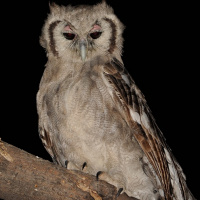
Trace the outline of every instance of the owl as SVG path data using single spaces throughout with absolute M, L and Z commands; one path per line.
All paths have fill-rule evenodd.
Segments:
M 176 160 L 167 144 L 163 135 L 156 123 L 148 106 L 144 96 L 124 66 L 121 56 L 122 52 L 124 26 L 114 13 L 113 9 L 104 1 L 96 5 L 60 6 L 54 3 L 50 5 L 50 13 L 43 27 L 39 43 L 46 49 L 48 60 L 40 84 L 37 96 L 37 108 L 39 119 L 39 134 L 43 144 L 55 163 L 72 170 L 79 170 L 96 176 L 98 180 L 104 180 L 117 187 L 119 191 L 125 192 L 128 196 L 137 198 L 141 200 L 190 200 L 195 199 L 186 185 L 186 178 L 180 166 Z

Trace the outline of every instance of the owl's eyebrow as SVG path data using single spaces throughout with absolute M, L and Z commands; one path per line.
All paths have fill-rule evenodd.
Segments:
M 50 24 L 49 29 L 49 37 L 50 43 L 49 41 L 50 47 L 50 48 L 52 52 L 55 56 L 58 56 L 58 53 L 55 48 L 55 42 L 53 32 L 56 27 L 61 21 L 59 20 L 56 21 Z
M 117 28 L 114 22 L 112 22 L 114 21 L 108 18 L 105 18 L 103 19 L 109 23 L 112 30 L 111 36 L 110 39 L 110 47 L 108 51 L 109 53 L 113 53 L 114 50 L 116 46 L 116 40 L 117 32 Z

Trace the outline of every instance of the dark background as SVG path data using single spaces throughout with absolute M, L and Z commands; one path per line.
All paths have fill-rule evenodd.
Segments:
M 169 145 L 187 177 L 187 184 L 197 199 L 198 195 L 197 184 L 199 173 L 199 157 L 198 138 L 199 131 L 198 127 L 199 121 L 199 101 L 198 97 L 199 87 L 197 70 L 200 65 L 196 63 L 197 59 L 196 28 L 200 25 L 194 20 L 197 18 L 196 5 L 189 5 L 185 3 L 147 3 L 143 1 L 132 1 L 124 0 L 116 1 L 107 0 L 108 4 L 114 8 L 116 14 L 126 27 L 124 34 L 125 41 L 124 46 L 123 60 L 126 67 L 141 90 L 144 94 L 156 120 L 158 125 L 164 134 Z M 44 49 L 39 45 L 39 38 L 42 26 L 49 10 L 49 0 L 43 0 L 41 1 L 25 1 L 1 2 L 1 11 L 8 11 L 5 13 L 1 12 L 1 56 L 2 60 L 1 69 L 1 116 L 0 137 L 5 141 L 42 158 L 52 160 L 43 147 L 38 135 L 36 103 L 36 95 L 45 64 L 47 60 Z M 74 5 L 87 3 L 94 4 L 99 1 L 87 0 L 57 0 L 56 3 L 65 5 L 70 4 Z

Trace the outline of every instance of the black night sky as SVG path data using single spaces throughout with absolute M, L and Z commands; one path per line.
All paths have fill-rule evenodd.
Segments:
M 125 66 L 145 96 L 158 125 L 162 131 L 168 144 L 181 166 L 187 178 L 187 183 L 194 196 L 198 199 L 197 178 L 199 174 L 199 167 L 197 163 L 199 159 L 199 148 L 197 147 L 199 130 L 198 128 L 199 118 L 199 99 L 198 95 L 199 89 L 197 68 L 200 64 L 197 64 L 196 37 L 197 24 L 194 22 L 197 16 L 196 5 L 188 5 L 185 3 L 153 3 L 141 1 L 135 1 L 130 5 L 128 0 L 121 1 L 107 0 L 108 4 L 114 8 L 116 14 L 126 27 L 123 35 L 125 39 L 124 46 L 123 59 Z M 1 71 L 1 117 L 0 136 L 2 140 L 26 151 L 30 153 L 51 161 L 51 159 L 44 148 L 39 137 L 38 132 L 36 104 L 36 95 L 47 58 L 44 50 L 39 44 L 39 38 L 43 24 L 49 10 L 49 0 L 44 0 L 40 1 L 24 1 L 2 2 L 1 7 L 2 11 L 7 9 L 7 13 L 1 11 L 1 56 L 2 60 Z M 71 4 L 73 5 L 90 3 L 94 4 L 99 1 L 93 0 L 55 0 L 56 4 L 63 5 Z

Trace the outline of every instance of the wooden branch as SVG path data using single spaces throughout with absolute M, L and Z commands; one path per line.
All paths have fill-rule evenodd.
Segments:
M 116 199 L 117 189 L 113 186 L 101 180 L 97 181 L 95 176 L 83 173 L 79 171 L 72 171 L 60 166 L 54 164 L 48 161 L 28 153 L 18 148 L 4 142 L 0 140 L 0 198 L 6 200 L 66 200 L 112 200 Z M 116 200 L 133 200 L 136 198 L 129 198 L 126 194 L 122 194 Z

